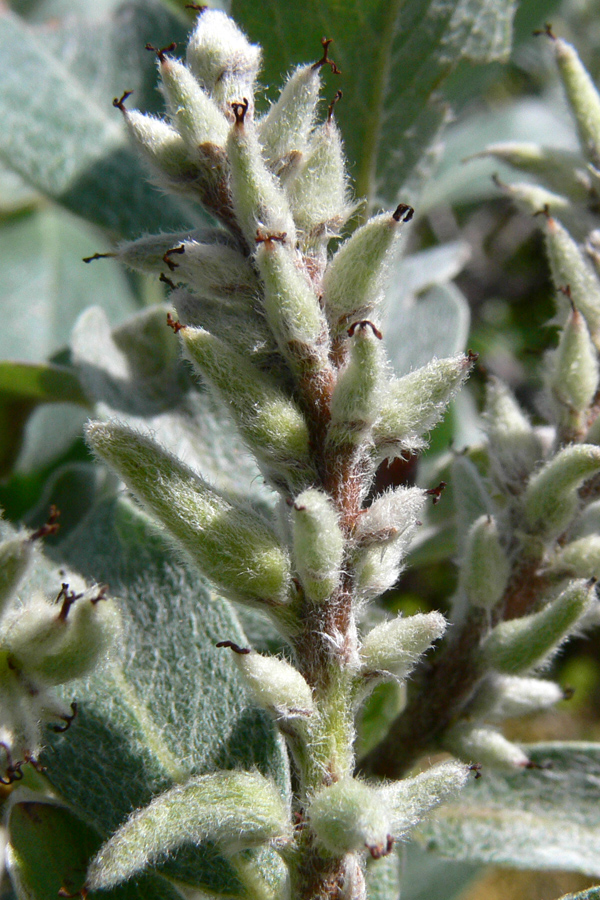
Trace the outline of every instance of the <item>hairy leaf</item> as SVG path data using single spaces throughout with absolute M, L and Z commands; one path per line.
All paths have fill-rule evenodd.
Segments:
M 9 845 L 9 870 L 17 890 L 17 896 L 23 900 L 56 900 L 60 888 L 75 894 L 83 885 L 89 860 L 98 850 L 102 842 L 101 835 L 66 807 L 30 800 L 16 803 L 11 810 L 8 829 Z M 118 887 L 102 895 L 108 900 L 176 900 L 182 896 L 162 878 L 148 875 L 137 883 Z
M 146 172 L 128 143 L 119 112 L 111 107 L 112 98 L 126 90 L 137 90 L 143 103 L 144 89 L 154 77 L 154 65 L 148 53 L 142 62 L 144 44 L 150 41 L 160 46 L 184 35 L 180 23 L 155 2 L 123 6 L 96 23 L 84 25 L 74 20 L 49 35 L 46 29 L 30 26 L 9 12 L 0 13 L 0 46 L 4 62 L 0 76 L 0 105 L 4 126 L 0 134 L 0 159 L 34 187 L 72 211 L 117 235 L 136 236 L 145 230 L 176 229 L 189 221 L 190 216 L 177 201 L 162 196 L 148 187 Z
M 460 795 L 440 808 L 420 829 L 419 840 L 429 849 L 456 860 L 506 865 L 518 868 L 568 870 L 592 876 L 600 876 L 600 808 L 598 802 L 598 785 L 600 777 L 600 744 L 556 743 L 527 745 L 526 753 L 540 768 L 507 773 L 484 771 L 482 777 L 469 783 Z
M 109 583 L 112 595 L 121 599 L 127 628 L 125 642 L 110 666 L 76 689 L 80 715 L 68 733 L 54 738 L 46 759 L 49 778 L 76 810 L 91 816 L 106 837 L 112 833 L 134 809 L 145 806 L 158 794 L 193 774 L 202 774 L 218 768 L 257 769 L 275 778 L 283 791 L 287 790 L 287 778 L 282 747 L 269 717 L 252 706 L 230 655 L 214 648 L 219 640 L 230 639 L 243 645 L 246 640 L 228 603 L 211 594 L 198 574 L 185 569 L 165 539 L 157 534 L 147 518 L 125 501 L 107 501 L 95 508 L 60 548 L 61 557 L 91 579 Z M 229 865 L 210 845 L 200 853 L 183 850 L 166 864 L 165 870 L 185 883 L 226 891 L 236 879 Z
M 460 59 L 483 61 L 506 58 L 510 47 L 510 29 L 515 6 L 513 0 L 357 0 L 341 4 L 335 0 L 311 0 L 299 6 L 270 0 L 259 5 L 254 0 L 233 0 L 232 13 L 252 38 L 264 46 L 266 84 L 276 85 L 291 63 L 305 62 L 320 57 L 320 37 L 333 38 L 332 54 L 343 74 L 343 79 L 328 79 L 328 91 L 341 86 L 345 95 L 337 110 L 358 192 L 372 202 L 383 198 L 390 203 L 410 178 L 422 156 L 438 132 L 445 118 L 444 105 L 433 96 Z

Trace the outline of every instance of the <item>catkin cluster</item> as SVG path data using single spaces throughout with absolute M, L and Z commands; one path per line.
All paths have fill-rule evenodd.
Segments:
M 89 889 L 109 888 L 160 861 L 186 842 L 213 841 L 234 859 L 249 849 L 270 845 L 282 856 L 285 873 L 279 894 L 297 897 L 366 896 L 365 864 L 385 857 L 427 811 L 466 782 L 470 763 L 528 766 L 526 754 L 493 726 L 504 716 L 549 705 L 563 696 L 556 686 L 530 675 L 589 614 L 594 598 L 588 552 L 570 532 L 583 500 L 580 487 L 600 469 L 600 451 L 593 438 L 598 367 L 595 341 L 600 315 L 587 285 L 597 280 L 582 252 L 555 218 L 548 218 L 548 245 L 561 243 L 559 284 L 572 301 L 552 363 L 549 390 L 557 417 L 556 438 L 548 442 L 533 428 L 503 385 L 493 383 L 488 396 L 489 466 L 483 478 L 468 458 L 457 460 L 457 480 L 467 484 L 458 467 L 468 468 L 482 507 L 465 540 L 452 638 L 425 669 L 418 662 L 447 627 L 439 612 L 390 619 L 361 634 L 356 620 L 359 609 L 395 584 L 421 514 L 426 491 L 400 487 L 372 497 L 373 478 L 380 463 L 420 448 L 474 364 L 472 355 L 437 360 L 399 379 L 392 374 L 382 342 L 382 312 L 387 278 L 412 208 L 405 206 L 373 216 L 342 239 L 357 208 L 351 197 L 334 107 L 319 114 L 320 71 L 326 66 L 337 72 L 325 40 L 321 59 L 292 71 L 278 99 L 263 116 L 255 114 L 255 87 L 261 53 L 224 13 L 201 10 L 182 62 L 170 48 L 156 50 L 167 118 L 155 118 L 127 108 L 127 94 L 114 103 L 159 186 L 200 204 L 214 217 L 215 225 L 187 233 L 158 235 L 119 245 L 113 255 L 134 269 L 157 274 L 169 285 L 183 352 L 201 378 L 224 403 L 266 479 L 282 500 L 276 522 L 236 498 L 217 491 L 152 440 L 115 421 L 90 423 L 87 440 L 226 598 L 262 610 L 289 644 L 289 658 L 267 656 L 225 640 L 258 703 L 270 711 L 286 740 L 295 771 L 293 796 L 284 798 L 273 783 L 255 773 L 218 773 L 191 778 L 135 813 L 101 849 L 88 872 Z M 354 719 L 375 685 L 391 679 L 402 683 L 418 667 L 407 706 L 388 739 L 411 755 L 444 748 L 461 760 L 442 763 L 417 776 L 393 782 L 370 782 L 354 775 Z M 467 655 L 451 657 L 457 636 L 467 633 Z M 444 677 L 464 665 L 468 678 Z

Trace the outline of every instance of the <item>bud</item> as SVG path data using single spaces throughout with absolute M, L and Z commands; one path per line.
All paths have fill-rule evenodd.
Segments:
M 372 319 L 378 324 L 385 291 L 388 273 L 403 230 L 401 226 L 412 217 L 412 209 L 401 204 L 394 214 L 384 213 L 374 217 L 358 229 L 338 250 L 326 269 L 323 282 L 323 302 L 333 333 L 337 335 L 354 321 Z
M 308 430 L 303 416 L 297 405 L 248 360 L 233 351 L 217 338 L 201 328 L 185 328 L 182 333 L 184 348 L 187 356 L 224 398 L 245 440 L 260 460 L 295 482 L 312 480 Z
M 406 449 L 415 450 L 425 446 L 423 435 L 433 428 L 444 414 L 449 403 L 469 375 L 474 359 L 460 354 L 453 357 L 433 360 L 426 365 L 398 379 L 389 382 L 380 402 L 380 416 L 374 427 L 373 435 L 379 456 L 401 456 Z
M 512 770 L 516 768 L 526 768 L 529 764 L 529 759 L 523 751 L 515 744 L 508 740 L 498 731 L 492 728 L 460 722 L 445 733 L 443 741 L 444 748 L 460 759 L 470 764 L 479 764 L 485 768 L 505 770 Z
M 231 190 L 236 217 L 249 246 L 255 247 L 257 235 L 274 236 L 284 239 L 289 247 L 295 247 L 296 241 L 295 226 L 286 196 L 277 178 L 267 167 L 262 157 L 262 153 L 254 125 L 243 113 L 244 105 L 240 103 L 236 111 L 236 121 L 230 132 L 227 144 L 227 152 L 231 169 Z
M 19 584 L 24 577 L 31 561 L 33 552 L 33 543 L 27 536 L 17 536 L 5 540 L 0 543 L 0 613 L 4 610 L 13 597 Z
M 287 842 L 291 836 L 288 817 L 278 790 L 269 780 L 257 773 L 218 772 L 191 778 L 184 784 L 177 785 L 154 799 L 149 805 L 134 812 L 124 824 L 101 848 L 88 869 L 86 887 L 89 892 L 112 888 L 153 864 L 161 862 L 182 846 L 210 841 L 229 854 L 274 842 Z
M 114 603 L 104 597 L 101 589 L 93 588 L 78 596 L 70 605 L 68 592 L 63 590 L 63 605 L 52 605 L 40 598 L 15 611 L 3 620 L 0 639 L 3 648 L 10 653 L 18 668 L 34 679 L 48 685 L 57 685 L 85 675 L 92 671 L 105 656 L 120 632 L 120 616 Z
M 286 603 L 290 586 L 290 564 L 286 552 L 265 520 L 248 507 L 243 507 L 212 489 L 198 476 L 150 439 L 118 423 L 91 422 L 87 428 L 87 440 L 94 452 L 115 469 L 138 499 L 165 527 L 187 552 L 209 579 L 229 596 L 241 602 L 272 608 Z
M 170 188 L 185 180 L 190 172 L 194 170 L 184 141 L 177 131 L 164 121 L 155 117 L 143 114 L 135 110 L 127 110 L 123 108 L 125 121 L 129 132 L 135 144 L 144 158 L 159 176 L 167 176 Z
M 485 668 L 492 668 L 501 673 L 514 674 L 522 673 L 545 662 L 547 658 L 576 628 L 578 622 L 595 600 L 595 582 L 577 580 L 572 582 L 559 596 L 547 603 L 545 607 L 538 612 L 520 618 L 502 622 L 496 626 L 481 647 L 481 661 Z
M 433 767 L 420 775 L 383 786 L 372 786 L 353 778 L 345 778 L 321 790 L 314 798 L 308 810 L 309 821 L 318 841 L 325 850 L 335 855 L 367 849 L 375 859 L 392 852 L 393 841 L 403 838 L 426 813 L 464 785 L 469 771 L 467 766 L 451 761 Z
M 474 522 L 468 534 L 460 574 L 460 585 L 471 605 L 490 610 L 497 604 L 504 594 L 510 573 L 510 562 L 502 546 L 496 521 L 492 516 L 483 515 Z
M 254 86 L 261 60 L 261 48 L 251 44 L 232 19 L 219 10 L 206 9 L 200 15 L 188 43 L 186 55 L 187 64 L 202 87 L 208 92 L 228 115 L 230 102 L 247 98 L 253 108 Z
M 525 492 L 525 513 L 527 522 L 531 531 L 546 535 L 556 535 L 561 533 L 569 524 L 576 512 L 579 501 L 577 490 L 583 482 L 600 470 L 600 448 L 590 444 L 577 444 L 568 446 L 561 450 L 532 477 Z
M 589 74 L 583 65 L 574 47 L 563 39 L 556 39 L 554 45 L 559 71 L 568 101 L 575 120 L 582 150 L 595 166 L 600 166 L 600 97 Z
M 164 255 L 161 270 L 165 270 L 165 256 L 173 268 L 172 279 L 185 281 L 196 294 L 222 301 L 230 301 L 249 309 L 259 290 L 258 280 L 251 264 L 238 250 L 226 244 L 202 243 L 191 238 L 171 244 Z
M 531 424 L 507 386 L 497 378 L 492 377 L 487 382 L 484 415 L 489 443 L 489 449 L 493 471 L 500 485 L 508 487 L 512 494 L 519 493 L 524 489 L 525 483 L 541 457 L 542 449 L 538 438 Z
M 294 555 L 295 565 L 303 587 L 309 599 L 316 603 L 321 603 L 328 599 L 338 585 L 344 552 L 344 537 L 338 522 L 338 516 L 329 497 L 319 490 L 309 489 L 300 494 L 296 499 L 292 510 Z
M 178 60 L 161 55 L 158 61 L 158 66 L 162 82 L 162 87 L 171 124 L 180 134 L 188 148 L 191 158 L 198 147 L 204 144 L 213 144 L 219 147 L 224 147 L 229 131 L 229 123 L 216 103 L 200 86 L 188 68 Z
M 489 145 L 480 153 L 475 154 L 470 158 L 492 157 L 515 168 L 533 175 L 552 191 L 565 195 L 574 201 L 585 202 L 589 199 L 589 180 L 585 174 L 585 162 L 578 153 L 555 147 L 543 147 L 534 143 L 522 142 L 505 142 Z
M 529 715 L 549 708 L 564 699 L 564 694 L 559 685 L 551 681 L 535 678 L 493 674 L 483 682 L 468 707 L 468 716 L 477 718 L 482 717 L 491 722 L 499 722 L 507 718 Z
M 550 378 L 550 388 L 559 405 L 559 421 L 564 431 L 578 435 L 585 432 L 585 414 L 592 403 L 598 385 L 599 373 L 597 353 L 584 318 L 575 307 L 571 312 L 561 334 L 558 346 L 552 358 L 552 372 Z
M 406 679 L 422 654 L 444 635 L 447 623 L 443 615 L 437 611 L 425 614 L 415 614 L 404 618 L 400 616 L 376 626 L 367 634 L 363 640 L 360 652 L 364 671 L 384 671 L 392 673 L 400 680 Z
M 325 250 L 328 240 L 338 233 L 355 208 L 350 199 L 341 135 L 334 121 L 330 119 L 313 133 L 310 146 L 301 165 L 286 183 L 286 189 L 297 226 L 300 231 L 304 249 L 310 253 Z
M 292 368 L 302 374 L 306 366 L 313 367 L 318 360 L 319 369 L 326 364 L 327 356 L 326 340 L 327 336 L 327 323 L 307 274 L 300 267 L 300 260 L 292 246 L 277 240 L 265 239 L 258 247 L 255 258 L 264 286 L 263 302 L 267 320 L 277 340 L 281 353 L 289 362 Z
M 318 792 L 313 799 L 308 811 L 310 826 L 319 844 L 328 852 L 337 856 L 341 856 L 348 852 L 369 850 L 373 856 L 382 856 L 391 851 L 393 842 L 391 811 L 383 804 L 382 790 L 350 777 L 346 777 Z
M 600 284 L 589 261 L 564 226 L 554 219 L 549 217 L 546 228 L 546 245 L 551 267 L 552 277 L 557 290 L 568 287 L 574 306 L 585 318 L 593 340 L 597 347 L 600 346 Z
M 590 534 L 573 541 L 560 548 L 551 562 L 551 570 L 556 573 L 565 573 L 577 578 L 595 578 L 600 579 L 600 534 Z
M 281 359 L 272 336 L 263 318 L 259 316 L 250 308 L 244 310 L 243 301 L 237 306 L 218 300 L 194 295 L 184 289 L 177 289 L 169 298 L 177 311 L 179 322 L 187 326 L 198 327 L 202 326 L 213 335 L 218 334 L 222 344 L 237 354 L 241 355 L 266 371 L 272 371 L 277 364 L 281 365 Z
M 378 596 L 395 584 L 402 568 L 402 561 L 407 551 L 418 523 L 418 517 L 424 505 L 425 492 L 418 488 L 400 488 L 387 492 L 377 498 L 359 517 L 354 537 L 357 545 L 356 555 L 357 591 L 365 600 Z
M 241 653 L 238 647 L 233 657 L 257 702 L 280 718 L 285 719 L 309 716 L 315 711 L 311 688 L 301 674 L 288 662 L 273 656 L 264 656 L 253 651 Z M 225 646 L 230 642 L 224 642 Z
M 331 399 L 331 420 L 327 439 L 333 444 L 355 444 L 365 439 L 378 416 L 380 396 L 385 389 L 385 357 L 381 342 L 381 335 L 369 321 L 355 323 L 349 330 L 350 339 L 349 358 L 344 368 L 340 371 Z
M 574 221 L 577 215 L 575 207 L 568 198 L 531 182 L 505 184 L 497 182 L 503 193 L 511 198 L 524 214 L 536 215 L 545 209 L 550 216 L 558 218 L 562 221 Z
M 277 174 L 283 165 L 289 164 L 291 154 L 303 153 L 306 148 L 314 122 L 320 87 L 319 69 L 313 65 L 301 65 L 292 73 L 277 100 L 258 124 L 258 132 L 263 151 L 263 156 Z

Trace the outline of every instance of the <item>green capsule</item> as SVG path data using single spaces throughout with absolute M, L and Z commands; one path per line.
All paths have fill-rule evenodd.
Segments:
M 589 444 L 574 444 L 564 448 L 548 462 L 531 478 L 525 493 L 525 515 L 528 526 L 532 532 L 548 536 L 558 535 L 567 527 L 575 514 L 579 501 L 577 492 L 582 483 L 600 470 L 600 447 Z
M 385 357 L 381 342 L 381 333 L 370 321 L 355 323 L 349 330 L 349 358 L 344 368 L 340 371 L 331 399 L 331 422 L 329 427 L 328 440 L 333 444 L 355 444 L 365 441 L 378 416 L 381 397 L 385 392 L 387 383 Z
M 403 230 L 402 225 L 412 217 L 413 209 L 402 203 L 393 214 L 383 213 L 372 218 L 357 230 L 337 251 L 326 269 L 323 281 L 323 302 L 334 336 L 348 328 L 354 321 L 372 319 L 377 325 L 380 320 L 388 273 L 395 256 Z
M 268 168 L 263 158 L 255 126 L 249 119 L 246 102 L 235 104 L 236 121 L 230 132 L 227 144 L 227 153 L 230 164 L 231 191 L 236 218 L 250 247 L 255 247 L 257 239 L 283 241 L 290 247 L 295 247 L 296 239 L 295 225 L 286 195 L 277 178 Z
M 135 144 L 146 161 L 159 176 L 165 176 L 169 179 L 168 186 L 172 187 L 171 182 L 180 182 L 185 179 L 193 168 L 185 142 L 177 131 L 165 121 L 136 111 L 123 109 L 124 117 L 129 132 Z
M 51 604 L 40 599 L 15 612 L 2 627 L 2 644 L 10 653 L 16 664 L 26 675 L 47 686 L 62 684 L 90 673 L 105 657 L 115 642 L 120 631 L 120 616 L 114 603 L 106 598 L 101 589 L 93 589 L 82 594 L 69 606 L 67 589 L 64 593 L 62 604 Z
M 485 768 L 504 770 L 513 770 L 517 768 L 526 768 L 529 764 L 529 758 L 519 746 L 508 740 L 498 731 L 490 727 L 466 722 L 460 722 L 445 733 L 443 743 L 444 748 L 466 763 L 480 765 Z
M 399 616 L 374 627 L 364 638 L 360 650 L 363 670 L 367 672 L 383 671 L 391 673 L 401 680 L 406 679 L 423 654 L 445 633 L 447 622 L 442 614 L 436 611 L 424 614 L 416 614 L 405 617 Z
M 585 436 L 587 412 L 593 401 L 598 386 L 599 372 L 597 351 L 592 341 L 585 319 L 577 309 L 573 308 L 562 331 L 557 349 L 552 358 L 552 368 L 549 385 L 553 396 L 557 402 L 559 422 L 562 431 L 574 439 Z
M 600 579 L 600 534 L 589 534 L 566 544 L 559 549 L 550 564 L 551 570 L 556 573 L 567 574 L 573 577 L 580 578 L 592 577 Z
M 575 202 L 586 202 L 589 198 L 590 184 L 585 172 L 585 162 L 579 154 L 555 147 L 544 147 L 533 143 L 521 142 L 504 142 L 487 146 L 481 153 L 475 154 L 472 158 L 491 157 L 512 167 L 535 176 L 546 187 L 551 191 L 565 195 Z
M 316 603 L 322 603 L 328 599 L 339 583 L 345 544 L 344 537 L 338 522 L 338 516 L 329 497 L 321 491 L 314 489 L 307 489 L 295 499 L 292 512 L 294 560 L 304 590 L 309 599 Z
M 506 588 L 511 569 L 509 560 L 502 546 L 496 520 L 491 516 L 485 515 L 478 518 L 473 524 L 467 536 L 466 545 L 460 571 L 460 584 L 469 603 L 476 607 L 491 610 L 501 599 Z
M 485 425 L 489 443 L 489 450 L 492 469 L 498 483 L 502 486 L 508 488 L 511 494 L 518 494 L 523 490 L 529 476 L 542 456 L 542 448 L 538 436 L 508 387 L 499 379 L 492 377 L 487 381 L 484 414 Z
M 564 226 L 553 218 L 548 218 L 546 225 L 546 244 L 554 283 L 558 291 L 563 290 L 568 291 L 575 307 L 584 316 L 596 348 L 600 347 L 600 283 L 589 261 Z M 563 305 L 567 306 L 566 298 Z
M 507 674 L 521 674 L 543 663 L 576 628 L 579 621 L 595 600 L 595 581 L 575 580 L 557 597 L 549 602 L 539 611 L 523 617 L 503 622 L 496 626 L 481 647 L 480 657 L 482 666 Z
M 452 357 L 433 360 L 426 365 L 398 379 L 391 380 L 382 394 L 378 419 L 374 425 L 373 436 L 378 455 L 387 458 L 401 455 L 407 450 L 422 449 L 425 445 L 424 435 L 436 425 L 444 414 L 449 403 L 468 376 L 476 357 L 460 355 Z
M 255 260 L 264 285 L 263 306 L 268 323 L 276 338 L 282 355 L 287 359 L 292 369 L 300 376 L 314 368 L 321 370 L 327 366 L 327 345 L 328 327 L 316 294 L 306 272 L 300 268 L 301 262 L 294 248 L 285 241 L 266 239 L 258 245 Z
M 589 74 L 583 65 L 574 47 L 565 40 L 556 39 L 554 45 L 559 71 L 565 92 L 576 124 L 582 151 L 595 166 L 600 165 L 600 96 Z
M 217 104 L 200 86 L 190 70 L 178 60 L 159 54 L 158 66 L 170 121 L 173 126 L 180 134 L 192 155 L 200 145 L 209 144 L 224 148 L 229 130 L 229 123 Z
M 270 527 L 258 514 L 211 488 L 199 477 L 149 438 L 138 433 L 121 424 L 92 422 L 87 428 L 87 440 L 92 450 L 116 471 L 139 500 L 163 525 L 185 550 L 209 579 L 228 596 L 240 602 L 271 610 L 286 604 L 291 583 L 290 563 L 287 553 Z
M 182 332 L 183 346 L 187 356 L 200 372 L 217 390 L 228 406 L 245 440 L 261 462 L 283 474 L 294 482 L 313 481 L 308 430 L 303 414 L 294 401 L 283 393 L 273 381 L 259 370 L 248 359 L 232 350 L 218 338 L 201 328 L 185 328 Z
M 259 291 L 259 283 L 251 262 L 235 248 L 225 243 L 204 243 L 191 238 L 172 244 L 164 255 L 162 271 L 166 270 L 164 258 L 168 260 L 167 266 L 172 270 L 171 280 L 183 281 L 199 296 L 225 301 L 234 301 L 241 307 L 249 308 Z
M 18 586 L 26 573 L 32 558 L 33 550 L 33 544 L 27 536 L 17 536 L 0 542 L 0 613 L 4 610 L 13 598 Z
M 314 703 L 311 688 L 299 671 L 286 661 L 274 656 L 267 656 L 251 651 L 246 653 L 245 648 L 235 647 L 234 659 L 257 702 L 264 708 L 275 714 L 280 719 L 290 719 L 309 716 L 314 712 Z M 225 646 L 230 642 L 224 642 Z
M 246 99 L 253 110 L 254 87 L 261 60 L 261 51 L 259 46 L 251 44 L 233 20 L 223 12 L 213 9 L 205 9 L 198 18 L 196 26 L 189 39 L 186 54 L 186 61 L 193 74 L 200 84 L 221 107 L 226 114 L 230 114 L 230 102 Z
M 467 711 L 469 717 L 483 718 L 491 722 L 500 722 L 504 719 L 529 715 L 550 708 L 566 697 L 560 686 L 554 682 L 538 678 L 493 674 L 479 687 L 474 698 L 469 704 Z
M 263 157 L 276 172 L 292 153 L 303 153 L 306 149 L 315 118 L 320 88 L 320 79 L 319 70 L 313 65 L 302 65 L 295 69 L 286 83 L 278 99 L 270 108 L 268 112 L 257 125 L 259 138 L 263 151 Z
M 291 178 L 286 181 L 286 191 L 298 230 L 303 252 L 318 258 L 323 269 L 325 265 L 327 244 L 331 237 L 337 235 L 356 207 L 351 199 L 341 135 L 334 119 L 329 119 L 314 132 L 303 159 Z

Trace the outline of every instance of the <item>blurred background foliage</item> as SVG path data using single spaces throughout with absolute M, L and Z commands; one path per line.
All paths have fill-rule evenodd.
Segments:
M 8 520 L 37 527 L 53 502 L 61 509 L 62 539 L 77 526 L 103 487 L 81 438 L 81 427 L 91 409 L 71 366 L 70 336 L 76 320 L 89 305 L 100 305 L 113 329 L 134 313 L 166 299 L 159 281 L 130 274 L 112 260 L 85 267 L 81 258 L 109 249 L 113 240 L 201 221 L 198 214 L 159 194 L 143 180 L 142 170 L 125 145 L 110 102 L 124 90 L 135 90 L 137 108 L 160 111 L 153 56 L 143 50 L 146 40 L 160 46 L 183 38 L 192 17 L 183 0 L 93 0 L 0 0 L 0 30 L 15 29 L 15 63 L 22 63 L 26 85 L 10 85 L 9 103 L 17 101 L 20 88 L 43 98 L 44 89 L 61 93 L 63 126 L 73 116 L 73 157 L 86 163 L 75 176 L 45 150 L 56 138 L 42 108 L 33 140 L 40 157 L 22 165 L 3 124 L 0 145 L 0 502 Z M 415 194 L 418 215 L 406 249 L 418 261 L 400 266 L 390 293 L 401 306 L 391 313 L 388 338 L 399 370 L 464 345 L 470 316 L 468 346 L 480 354 L 480 367 L 436 433 L 426 454 L 392 476 L 434 485 L 445 475 L 452 454 L 477 446 L 481 439 L 477 418 L 486 371 L 503 377 L 538 423 L 536 375 L 540 356 L 555 343 L 555 332 L 546 324 L 553 313 L 552 287 L 541 234 L 533 218 L 523 213 L 494 185 L 493 174 L 508 183 L 523 178 L 490 159 L 471 159 L 492 143 L 514 139 L 575 150 L 576 138 L 546 41 L 531 34 L 549 20 L 556 32 L 574 43 L 590 72 L 600 81 L 600 0 L 521 0 L 515 17 L 513 51 L 508 64 L 461 62 L 445 82 L 442 98 L 451 111 L 450 122 Z M 552 712 L 512 723 L 510 736 L 522 740 L 600 739 L 600 635 L 588 641 L 572 641 L 555 664 L 559 681 L 576 689 L 573 697 Z M 455 581 L 451 483 L 427 523 L 432 536 L 415 547 L 413 560 L 395 590 L 383 598 L 388 609 L 408 612 L 446 607 Z M 457 867 L 454 894 L 468 900 L 521 897 L 549 900 L 592 883 L 577 875 L 480 871 L 465 865 Z M 409 283 L 425 286 L 429 257 L 417 255 L 441 247 L 435 266 L 446 269 L 459 291 L 419 306 L 428 340 L 416 347 L 425 359 L 410 357 L 415 342 L 401 304 Z M 405 897 L 441 898 L 439 872 L 431 869 L 430 880 L 407 881 Z M 36 40 L 52 60 L 50 85 L 41 86 L 33 52 L 19 35 Z M 394 698 L 383 695 L 373 714 L 394 716 Z M 280 50 L 251 32 L 263 40 L 265 57 Z M 448 331 L 457 346 L 445 347 Z M 452 880 L 447 866 L 442 881 Z M 343 72 L 348 83 L 354 72 Z

